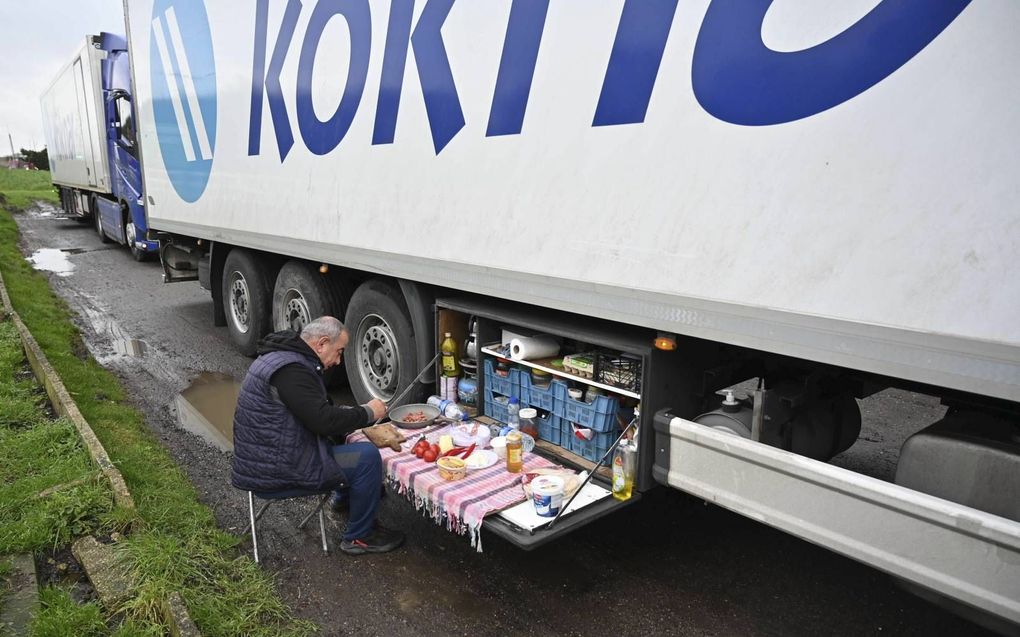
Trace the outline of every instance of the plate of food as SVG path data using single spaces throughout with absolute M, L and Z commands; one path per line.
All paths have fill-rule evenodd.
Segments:
M 493 466 L 499 459 L 494 451 L 483 449 L 475 449 L 464 461 L 468 471 L 483 469 Z

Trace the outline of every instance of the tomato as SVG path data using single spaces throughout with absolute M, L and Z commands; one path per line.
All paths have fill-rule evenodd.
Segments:
M 424 447 L 419 447 L 414 450 L 414 452 L 415 456 L 422 459 L 426 451 Z
M 427 450 L 429 451 L 424 452 L 422 459 L 427 462 L 431 463 L 436 461 L 438 455 L 436 451 L 432 449 Z
M 440 448 L 438 444 L 434 443 L 432 443 L 429 447 L 429 449 L 437 458 L 440 452 Z

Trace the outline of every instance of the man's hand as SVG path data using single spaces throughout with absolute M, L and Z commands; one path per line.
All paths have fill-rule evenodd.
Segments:
M 365 404 L 373 411 L 374 421 L 377 421 L 384 417 L 387 413 L 387 407 L 385 403 L 378 399 L 374 399 Z

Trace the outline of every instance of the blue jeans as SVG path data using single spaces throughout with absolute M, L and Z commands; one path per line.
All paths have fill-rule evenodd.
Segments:
M 336 492 L 334 498 L 349 498 L 349 517 L 342 540 L 349 541 L 366 537 L 373 528 L 381 494 L 382 476 L 382 464 L 379 450 L 370 442 L 357 442 L 333 447 L 332 452 L 335 460 L 346 476 L 349 488 L 346 493 Z

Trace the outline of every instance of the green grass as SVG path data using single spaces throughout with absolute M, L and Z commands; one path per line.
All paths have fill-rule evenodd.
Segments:
M 77 536 L 115 529 L 111 491 L 108 483 L 95 479 L 96 471 L 72 424 L 64 419 L 50 420 L 43 411 L 43 395 L 33 375 L 23 373 L 25 362 L 19 337 L 12 320 L 0 321 L 0 444 L 5 460 L 0 466 L 0 554 L 31 552 L 64 545 Z M 76 485 L 41 498 L 36 495 L 49 488 L 70 483 Z
M 138 508 L 133 531 L 120 546 L 133 580 L 135 597 L 122 609 L 125 620 L 116 634 L 157 634 L 164 629 L 158 610 L 171 591 L 179 591 L 202 634 L 209 637 L 220 635 L 299 635 L 314 632 L 314 626 L 294 619 L 275 592 L 271 578 L 237 549 L 238 538 L 218 529 L 211 511 L 199 502 L 193 486 L 146 427 L 143 415 L 128 404 L 127 395 L 116 377 L 87 355 L 65 304 L 52 293 L 45 278 L 30 267 L 17 249 L 17 228 L 9 212 L 0 210 L 0 269 L 14 307 L 33 334 L 126 481 Z M 70 613 L 64 600 L 45 604 L 35 634 L 89 634 L 93 614 L 87 608 Z M 16 545 L 41 548 L 87 527 L 80 515 L 61 498 L 53 498 L 54 505 L 71 518 L 65 529 L 0 536 L 0 556 Z M 60 421 L 49 426 L 32 410 L 11 407 L 33 432 L 35 448 L 62 449 L 59 435 L 46 429 L 63 425 Z M 0 356 L 0 386 L 7 395 L 36 400 L 31 389 L 20 386 L 15 374 L 21 363 L 11 354 Z M 87 519 L 103 528 L 124 524 L 123 513 L 115 509 Z M 82 621 L 81 630 L 43 629 L 47 616 L 68 616 L 56 623 Z M 0 496 L 23 500 L 36 493 L 37 482 L 16 492 Z M 95 504 L 96 498 L 88 482 L 78 489 L 75 497 Z M 81 475 L 82 466 L 61 475 L 60 479 Z M 38 527 L 53 519 L 38 513 Z M 36 467 L 28 460 L 19 469 Z
M 10 209 L 23 209 L 35 201 L 40 200 L 56 203 L 59 201 L 56 191 L 51 182 L 51 172 L 45 171 L 8 170 L 0 167 L 0 207 L 6 206 Z

